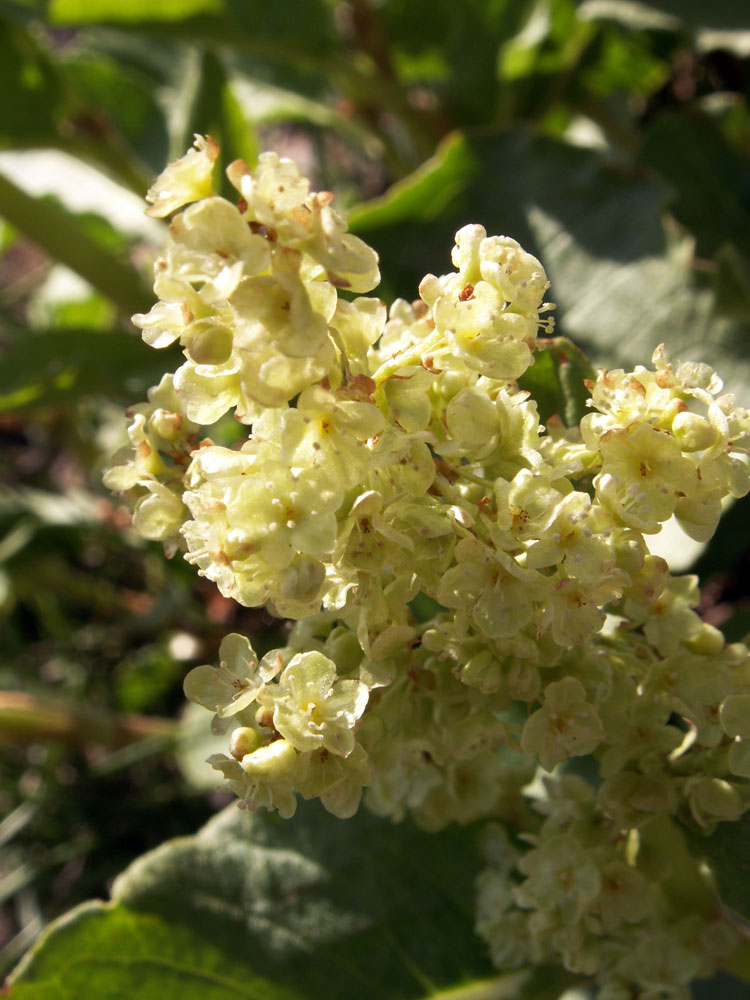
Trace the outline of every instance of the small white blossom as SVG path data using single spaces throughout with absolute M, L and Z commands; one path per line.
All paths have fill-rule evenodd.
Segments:
M 265 688 L 261 697 L 261 703 L 273 708 L 274 727 L 298 750 L 307 751 L 323 747 L 332 753 L 346 757 L 355 749 L 353 727 L 366 708 L 368 693 L 366 686 L 359 680 L 338 678 L 335 664 L 320 652 L 296 654 L 283 671 L 277 686 Z

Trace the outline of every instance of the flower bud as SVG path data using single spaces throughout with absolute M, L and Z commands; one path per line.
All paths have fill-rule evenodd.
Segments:
M 281 778 L 291 771 L 296 761 L 296 752 L 293 746 L 287 740 L 279 739 L 244 756 L 240 762 L 242 769 L 252 778 L 259 778 L 270 780 Z
M 716 441 L 716 430 L 706 418 L 689 411 L 683 411 L 676 414 L 672 423 L 672 432 L 683 452 L 701 451 L 710 448 Z
M 725 640 L 723 635 L 719 629 L 706 623 L 701 623 L 699 629 L 693 634 L 683 639 L 683 643 L 692 651 L 699 654 L 708 656 L 717 655 L 721 652 L 725 644 Z
M 230 753 L 236 760 L 241 761 L 246 755 L 250 755 L 260 746 L 261 740 L 260 734 L 255 730 L 250 727 L 239 727 L 232 732 L 230 744 Z
M 159 408 L 154 411 L 151 420 L 151 426 L 165 441 L 177 441 L 183 428 L 184 419 L 181 414 L 172 412 Z

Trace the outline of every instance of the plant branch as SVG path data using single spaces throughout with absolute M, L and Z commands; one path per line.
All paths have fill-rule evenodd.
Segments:
M 130 714 L 116 715 L 100 710 L 73 704 L 62 699 L 42 698 L 23 692 L 0 691 L 0 742 L 15 745 L 45 741 L 58 741 L 74 746 L 96 744 L 110 748 L 122 747 L 150 738 L 161 738 L 168 744 L 173 743 L 177 733 L 177 723 L 170 719 Z

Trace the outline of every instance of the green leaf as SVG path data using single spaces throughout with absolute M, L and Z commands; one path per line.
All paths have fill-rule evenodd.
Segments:
M 576 426 L 588 410 L 586 404 L 589 394 L 584 380 L 596 378 L 596 372 L 584 354 L 570 341 L 562 337 L 556 337 L 543 342 L 545 349 L 537 355 L 534 365 L 519 379 L 519 387 L 530 392 L 537 404 L 541 421 L 546 423 L 551 416 L 558 415 L 568 427 Z
M 84 996 L 107 1000 L 225 1000 L 248 997 L 254 1000 L 404 1000 L 428 997 L 443 1000 L 554 1000 L 572 977 L 544 969 L 497 975 L 473 931 L 473 881 L 480 867 L 473 829 L 452 828 L 439 834 L 424 834 L 407 823 L 396 825 L 362 812 L 344 823 L 325 813 L 318 803 L 303 803 L 293 821 L 229 807 L 196 835 L 173 840 L 138 860 L 114 883 L 112 904 L 87 903 L 52 925 L 10 979 L 13 1000 L 77 1000 Z M 519 994 L 527 979 L 531 988 Z
M 187 18 L 205 14 L 221 14 L 224 9 L 223 0 L 159 0 L 158 4 L 151 0 L 51 0 L 48 10 L 48 17 L 52 23 L 89 23 L 105 21 L 120 22 L 165 21 L 177 21 Z
M 523 129 L 507 129 L 496 134 L 469 138 L 456 133 L 447 138 L 433 159 L 378 199 L 352 213 L 351 228 L 375 244 L 389 277 L 398 281 L 400 294 L 411 297 L 425 270 L 441 273 L 449 266 L 453 234 L 468 222 L 480 222 L 489 232 L 511 235 L 533 252 L 540 252 L 549 243 L 554 243 L 544 261 L 553 282 L 551 296 L 559 304 L 560 282 L 555 280 L 550 256 L 569 262 L 576 252 L 617 264 L 664 252 L 667 245 L 660 214 L 667 193 L 660 184 L 607 165 L 599 153 L 572 146 L 562 141 L 535 136 Z
M 660 114 L 645 133 L 638 158 L 640 163 L 658 171 L 669 183 L 674 192 L 672 208 L 676 217 L 696 238 L 696 251 L 701 257 L 711 256 L 727 241 L 733 240 L 746 255 L 750 255 L 750 162 L 731 148 L 719 128 L 706 116 L 691 110 Z
M 199 43 L 223 42 L 233 45 L 249 45 L 262 55 L 265 45 L 270 45 L 274 53 L 297 51 L 314 60 L 321 61 L 326 47 L 337 45 L 337 37 L 333 27 L 331 5 L 324 0 L 294 0 L 293 9 L 286 3 L 271 4 L 263 0 L 160 0 L 156 3 L 151 0 L 51 0 L 47 16 L 53 24 L 106 24 L 138 31 L 159 32 L 167 29 L 171 38 L 188 37 Z
M 170 925 L 184 925 L 199 932 L 207 944 L 250 956 L 254 971 L 281 986 L 296 987 L 304 997 L 330 1000 L 416 998 L 495 976 L 473 929 L 473 880 L 481 866 L 471 829 L 451 828 L 439 834 L 424 834 L 408 823 L 395 825 L 361 810 L 355 818 L 342 822 L 325 813 L 318 803 L 302 803 L 292 822 L 260 812 L 253 814 L 231 807 L 194 836 L 171 841 L 135 862 L 114 884 L 113 898 L 133 909 L 160 916 Z
M 97 155 L 105 168 L 110 170 L 114 150 L 126 161 L 126 182 L 142 195 L 145 191 L 152 173 L 163 169 L 169 153 L 169 139 L 165 118 L 155 94 L 164 91 L 164 79 L 151 73 L 131 55 L 104 51 L 101 39 L 88 39 L 88 44 L 80 40 L 72 51 L 61 53 L 66 80 L 75 92 L 78 120 L 89 126 L 89 148 L 81 148 L 81 155 Z M 139 172 L 144 175 L 139 183 L 135 183 Z M 137 40 L 132 39 L 130 47 L 137 48 Z M 116 176 L 125 173 L 121 167 Z M 171 60 L 171 69 L 177 60 Z M 164 60 L 164 50 L 159 56 Z
M 16 341 L 5 351 L 0 369 L 0 412 L 25 410 L 54 405 L 82 396 L 110 395 L 128 402 L 143 396 L 175 359 L 175 352 L 157 352 L 145 345 L 138 336 L 120 331 L 103 332 L 81 329 L 62 329 L 28 333 Z
M 252 60 L 236 60 L 243 72 L 230 71 L 229 75 L 231 88 L 245 115 L 249 115 L 255 126 L 281 122 L 294 122 L 338 133 L 372 160 L 378 160 L 383 154 L 383 146 L 373 133 L 352 118 L 321 100 L 316 100 L 294 91 L 288 86 L 277 86 L 266 80 L 254 79 L 247 75 L 253 70 Z
M 149 170 L 144 173 L 142 160 L 150 142 L 157 143 L 164 138 L 161 114 L 148 87 L 123 63 L 116 64 L 98 51 L 86 51 L 86 42 L 80 37 L 61 46 L 56 44 L 40 24 L 23 25 L 18 11 L 12 9 L 8 17 L 0 16 L 0 83 L 5 98 L 0 109 L 0 145 L 13 148 L 26 147 L 59 148 L 96 164 L 130 188 L 142 193 L 148 183 Z M 135 139 L 138 148 L 135 156 L 129 143 Z M 162 148 L 157 165 L 163 166 L 164 152 Z
M 338 48 L 338 40 L 334 26 L 332 5 L 326 0 L 297 0 L 291 5 L 287 2 L 270 3 L 265 0 L 225 0 L 227 9 L 248 37 L 266 37 L 285 46 L 300 47 L 321 54 L 326 49 Z
M 572 81 L 573 87 L 584 88 L 596 95 L 606 97 L 628 94 L 631 100 L 635 95 L 647 99 L 668 82 L 671 69 L 669 62 L 661 52 L 657 54 L 652 36 L 645 32 L 623 32 L 618 24 L 600 24 L 582 62 L 580 79 Z M 584 97 L 583 111 L 592 109 Z M 609 123 L 605 117 L 599 123 L 606 128 Z
M 157 916 L 131 912 L 126 907 L 92 902 L 79 907 L 51 925 L 11 978 L 11 996 L 16 1000 L 80 1000 L 85 997 L 100 1000 L 217 1000 L 293 1000 L 301 994 L 257 976 L 243 960 L 206 941 L 200 933 L 167 921 Z
M 450 0 L 389 0 L 376 8 L 369 23 L 362 26 L 361 33 L 369 32 L 371 37 L 387 39 L 388 56 L 395 64 L 405 82 L 412 84 L 435 84 L 440 89 L 442 101 L 452 118 L 463 122 L 482 123 L 493 119 L 498 98 L 498 54 L 500 46 L 517 32 L 531 5 L 530 0 L 465 0 L 461 4 Z
M 291 989 L 275 979 L 257 976 L 249 964 L 224 949 L 208 944 L 202 934 L 154 916 L 134 912 L 120 904 L 85 903 L 51 925 L 9 980 L 9 995 L 16 1000 L 80 1000 L 85 996 L 101 1000 L 213 1000 L 303 1000 L 314 996 L 303 975 Z M 533 982 L 546 988 L 517 993 L 527 974 L 513 973 L 445 992 L 429 994 L 437 1000 L 557 1000 L 560 985 L 573 979 L 567 973 L 552 980 L 534 975 Z M 379 995 L 396 998 L 402 996 L 397 988 Z M 318 997 L 332 996 L 327 990 Z
M 750 316 L 731 316 L 721 309 L 707 276 L 694 268 L 694 243 L 664 223 L 669 190 L 657 179 L 612 165 L 601 153 L 515 128 L 492 135 L 471 137 L 454 134 L 445 141 L 433 159 L 377 200 L 354 212 L 351 228 L 380 252 L 384 282 L 380 294 L 412 298 L 424 272 L 444 273 L 449 267 L 454 232 L 469 222 L 481 223 L 492 234 L 510 234 L 541 259 L 551 280 L 550 299 L 557 303 L 557 331 L 581 347 L 598 366 L 627 368 L 645 361 L 662 341 L 674 356 L 686 360 L 703 360 L 713 364 L 741 401 L 750 402 Z
M 61 79 L 45 48 L 31 34 L 10 18 L 0 16 L 0 85 L 4 98 L 0 105 L 0 134 L 2 146 L 19 145 L 56 141 L 58 136 L 57 123 L 65 97 Z
M 745 920 L 750 920 L 750 843 L 750 814 L 746 813 L 738 821 L 719 823 L 713 833 L 705 837 L 685 827 L 683 831 L 692 854 L 706 861 L 713 875 L 719 896 L 723 904 L 733 910 Z
M 222 163 L 227 164 L 239 158 L 244 159 L 252 168 L 257 160 L 258 150 L 252 123 L 244 113 L 235 93 L 222 60 L 219 55 L 210 50 L 202 53 L 198 73 L 198 83 L 191 100 L 183 137 L 180 147 L 186 149 L 190 148 L 195 133 L 209 134 L 218 142 L 222 152 Z M 227 197 L 236 198 L 236 193 L 222 176 Z

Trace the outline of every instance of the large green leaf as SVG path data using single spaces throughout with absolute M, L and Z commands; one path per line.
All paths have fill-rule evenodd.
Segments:
M 66 917 L 52 925 L 12 978 L 11 995 L 15 1000 L 130 1000 L 236 1000 L 292 1000 L 302 995 L 256 976 L 244 959 L 245 951 L 234 954 L 207 942 L 201 933 L 167 921 L 157 916 L 135 913 L 122 906 L 88 903 L 70 912 Z
M 106 24 L 140 31 L 163 28 L 176 37 L 190 36 L 196 42 L 224 41 L 230 44 L 249 44 L 261 54 L 266 43 L 279 52 L 289 49 L 309 50 L 310 59 L 321 59 L 323 48 L 335 43 L 331 5 L 324 0 L 295 0 L 273 4 L 260 0 L 162 0 L 156 3 L 151 0 L 49 0 L 48 17 L 54 24 Z
M 337 821 L 316 804 L 303 804 L 292 822 L 231 807 L 195 835 L 171 841 L 135 862 L 113 885 L 113 904 L 87 904 L 54 925 L 12 977 L 12 996 L 21 1000 L 66 1000 L 90 995 L 98 1000 L 178 1000 L 221 1000 L 246 997 L 256 1000 L 351 1000 L 404 1000 L 429 996 L 455 1000 L 511 1000 L 522 995 L 530 1000 L 555 999 L 572 978 L 543 968 L 530 977 L 524 972 L 499 975 L 493 971 L 473 930 L 473 882 L 480 866 L 473 829 L 454 828 L 439 834 L 424 834 L 409 824 L 394 825 L 362 811 L 352 821 Z
M 351 821 L 337 821 L 315 804 L 303 804 L 291 822 L 260 812 L 252 814 L 231 807 L 195 836 L 171 842 L 134 863 L 116 882 L 112 894 L 122 904 L 201 931 L 207 942 L 250 955 L 255 972 L 289 988 L 302 983 L 303 995 L 328 999 L 419 997 L 493 975 L 473 928 L 473 882 L 480 866 L 472 830 L 450 829 L 441 834 L 424 834 L 408 823 L 397 825 L 375 818 L 363 810 Z
M 729 144 L 717 125 L 708 117 L 693 110 L 685 110 L 658 116 L 645 132 L 638 162 L 659 171 L 674 190 L 673 210 L 677 218 L 696 238 L 696 250 L 701 257 L 713 255 L 722 245 L 731 240 L 737 244 L 746 256 L 750 255 L 750 159 L 741 156 Z
M 351 228 L 374 244 L 380 253 L 383 267 L 402 295 L 412 295 L 425 270 L 440 273 L 450 266 L 450 251 L 455 230 L 470 222 L 479 222 L 491 232 L 515 236 L 531 251 L 547 251 L 543 262 L 554 277 L 555 260 L 562 256 L 565 263 L 575 252 L 618 266 L 666 252 L 666 239 L 659 214 L 667 193 L 658 183 L 607 164 L 600 154 L 553 139 L 538 137 L 523 129 L 510 129 L 491 135 L 468 137 L 455 133 L 444 142 L 433 159 L 378 199 L 361 207 L 352 217 Z M 558 302 L 561 290 L 559 281 L 553 283 L 552 295 Z
M 381 256 L 386 292 L 413 298 L 421 276 L 427 272 L 442 273 L 449 269 L 454 231 L 470 222 L 482 223 L 489 232 L 511 235 L 542 260 L 551 281 L 550 298 L 558 304 L 558 331 L 578 344 L 596 363 L 611 367 L 647 363 L 654 348 L 663 341 L 676 357 L 710 361 L 724 374 L 727 385 L 747 402 L 750 379 L 750 312 L 723 314 L 705 276 L 693 268 L 693 241 L 664 224 L 668 189 L 656 178 L 613 164 L 600 153 L 515 129 L 478 137 L 450 136 L 431 161 L 377 201 L 361 207 L 352 220 L 352 229 L 373 244 Z

